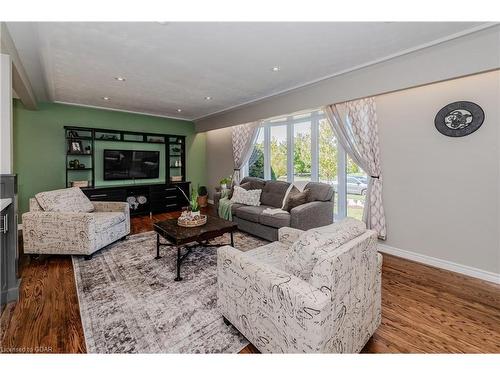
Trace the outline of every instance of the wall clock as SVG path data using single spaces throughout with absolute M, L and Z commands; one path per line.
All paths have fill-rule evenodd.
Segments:
M 438 131 L 446 136 L 455 137 L 460 137 L 468 135 L 480 128 L 483 123 L 485 117 L 484 112 L 480 106 L 472 102 L 466 101 L 458 101 L 447 105 L 438 112 L 435 118 L 435 126 Z

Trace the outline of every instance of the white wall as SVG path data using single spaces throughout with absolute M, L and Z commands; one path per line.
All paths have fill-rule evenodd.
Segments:
M 386 244 L 396 248 L 478 269 L 500 274 L 499 214 L 500 176 L 500 72 L 496 71 L 388 94 L 376 97 L 384 184 L 384 201 L 388 232 Z M 439 133 L 434 127 L 434 116 L 444 106 L 460 99 L 474 102 L 481 106 L 485 113 L 485 120 L 482 127 L 472 135 L 460 138 L 447 137 Z
M 12 68 L 10 56 L 5 54 L 0 54 L 0 174 L 12 174 L 13 153 L 12 146 L 13 142 L 12 113 L 12 79 L 11 68 Z
M 217 129 L 219 130 L 208 131 L 206 134 L 207 169 L 207 185 L 209 192 L 209 199 L 213 199 L 214 188 L 219 185 L 219 182 L 222 177 L 227 177 L 233 173 L 233 162 L 232 149 L 231 128 Z

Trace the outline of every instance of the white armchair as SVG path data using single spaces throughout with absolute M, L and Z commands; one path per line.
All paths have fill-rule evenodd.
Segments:
M 130 224 L 129 205 L 125 202 L 90 202 L 93 207 L 93 212 L 46 211 L 42 208 L 37 200 L 33 198 L 30 201 L 30 211 L 22 215 L 24 252 L 28 254 L 52 254 L 85 255 L 87 259 L 91 258 L 92 254 L 105 246 L 123 238 L 130 233 Z M 74 203 L 75 199 L 70 201 Z
M 381 273 L 382 257 L 377 252 L 377 236 L 375 232 L 367 230 L 361 222 L 349 219 L 324 227 L 312 229 L 306 232 L 290 228 L 280 228 L 278 241 L 247 252 L 242 252 L 229 246 L 219 248 L 217 262 L 218 284 L 218 305 L 226 322 L 233 324 L 259 351 L 267 353 L 346 353 L 359 352 L 378 327 L 381 319 Z

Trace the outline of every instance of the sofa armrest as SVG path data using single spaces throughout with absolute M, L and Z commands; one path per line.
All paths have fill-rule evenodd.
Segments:
M 213 199 L 215 207 L 218 209 L 219 202 L 221 198 L 222 194 L 220 190 L 218 192 L 217 189 L 214 193 Z
M 300 236 L 304 231 L 299 229 L 287 227 L 283 227 L 278 229 L 278 240 L 288 246 L 291 246 L 294 242 L 298 240 Z
M 305 350 L 312 352 L 320 352 L 326 338 L 323 325 L 327 321 L 330 297 L 308 283 L 296 277 L 267 264 L 261 263 L 244 253 L 230 246 L 225 246 L 218 249 L 217 264 L 218 305 L 223 315 L 246 337 L 262 352 L 301 352 Z
M 291 227 L 303 230 L 307 230 L 312 228 L 324 226 L 333 223 L 333 212 L 334 206 L 333 201 L 314 201 L 296 207 L 291 210 Z

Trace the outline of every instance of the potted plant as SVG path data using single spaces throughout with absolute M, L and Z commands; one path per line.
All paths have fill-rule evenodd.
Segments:
M 202 208 L 207 207 L 208 199 L 208 192 L 206 186 L 199 186 L 198 184 L 198 197 L 197 202 L 198 200 L 198 205 Z
M 220 183 L 221 189 L 226 189 L 228 188 L 228 184 L 231 184 L 232 180 L 232 176 L 228 176 L 230 177 L 225 177 L 220 180 Z
M 193 189 L 192 188 L 190 204 L 191 215 L 192 217 L 199 216 L 200 216 L 200 207 L 198 203 L 198 192 Z

